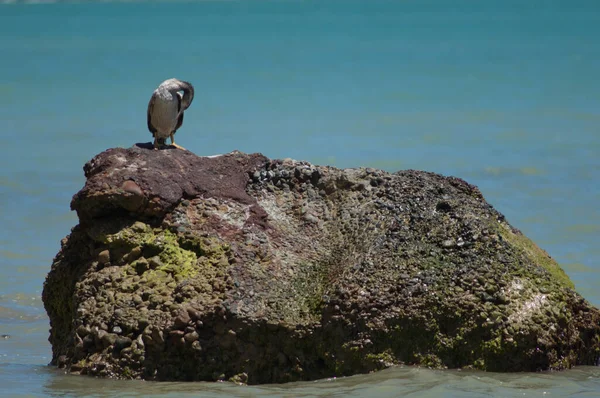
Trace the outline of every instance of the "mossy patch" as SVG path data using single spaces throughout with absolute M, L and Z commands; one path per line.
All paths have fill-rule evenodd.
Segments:
M 565 287 L 574 289 L 574 284 L 567 275 L 560 267 L 558 263 L 554 260 L 543 250 L 537 246 L 534 242 L 518 231 L 513 231 L 511 227 L 504 223 L 498 223 L 497 231 L 500 236 L 507 241 L 517 249 L 522 251 L 527 257 L 531 259 L 533 263 L 546 269 L 553 277 L 557 281 Z
M 366 360 L 378 365 L 380 367 L 388 367 L 393 365 L 398 362 L 394 356 L 390 351 L 391 350 L 387 350 L 379 353 L 370 353 L 365 356 Z
M 130 226 L 122 229 L 116 233 L 112 234 L 108 234 L 104 237 L 107 244 L 115 244 L 119 243 L 134 246 L 150 241 L 154 235 L 152 228 L 148 225 L 138 221 L 134 223 Z
M 176 277 L 185 278 L 192 277 L 197 271 L 195 266 L 197 259 L 197 255 L 192 251 L 181 248 L 178 242 L 177 236 L 167 230 L 158 234 L 149 244 L 155 245 L 161 250 L 158 255 L 163 265 L 159 266 L 157 270 L 169 273 Z
M 192 277 L 197 270 L 196 265 L 198 257 L 195 251 L 182 248 L 179 242 L 179 237 L 174 233 L 168 230 L 154 229 L 143 223 L 137 222 L 132 225 L 122 229 L 116 233 L 105 235 L 103 240 L 108 246 L 111 251 L 118 251 L 123 252 L 136 247 L 141 247 L 143 258 L 134 262 L 124 269 L 125 273 L 130 272 L 130 268 L 139 273 L 138 261 L 146 261 L 146 257 L 156 257 L 158 266 L 148 272 L 147 278 L 153 278 L 150 274 L 158 272 L 170 274 L 178 278 L 185 278 Z
M 322 299 L 325 289 L 325 277 L 326 269 L 316 264 L 305 263 L 300 266 L 294 279 L 292 280 L 293 294 L 297 296 L 295 301 L 299 309 L 298 313 L 305 314 L 310 320 L 316 320 L 321 316 Z M 294 313 L 295 311 L 290 312 Z

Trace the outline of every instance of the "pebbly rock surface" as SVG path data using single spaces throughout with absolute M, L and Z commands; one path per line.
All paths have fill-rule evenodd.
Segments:
M 529 371 L 567 368 L 579 364 L 596 364 L 600 357 L 600 312 L 574 291 L 572 283 L 552 258 L 516 229 L 485 200 L 477 188 L 458 178 L 411 170 L 390 173 L 373 169 L 335 169 L 292 160 L 271 160 L 259 154 L 232 153 L 216 157 L 200 157 L 183 150 L 153 150 L 138 146 L 103 151 L 84 166 L 86 184 L 70 203 L 80 222 L 63 241 L 44 284 L 43 299 L 51 324 L 52 364 L 76 373 L 110 377 L 156 380 L 228 380 L 252 384 L 306 380 L 368 372 L 403 363 L 439 368 L 473 368 L 494 371 Z

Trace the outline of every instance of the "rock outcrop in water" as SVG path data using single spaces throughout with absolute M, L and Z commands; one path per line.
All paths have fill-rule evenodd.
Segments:
M 84 166 L 86 185 L 71 201 L 81 221 L 63 241 L 44 286 L 43 299 L 51 324 L 52 364 L 83 374 L 155 380 L 230 380 L 255 384 L 307 380 L 367 372 L 402 363 L 441 368 L 467 367 L 495 371 L 527 371 L 567 368 L 577 364 L 595 364 L 600 356 L 600 313 L 574 291 L 571 283 L 555 261 L 512 226 L 486 202 L 477 188 L 460 179 L 411 170 L 391 174 L 375 169 L 339 169 L 290 160 L 271 160 L 259 154 L 232 153 L 207 159 L 179 149 L 155 151 L 139 146 L 106 150 Z

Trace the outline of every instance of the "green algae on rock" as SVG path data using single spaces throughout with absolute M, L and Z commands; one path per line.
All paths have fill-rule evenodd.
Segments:
M 75 195 L 71 204 L 81 221 L 63 241 L 44 285 L 43 300 L 51 322 L 52 363 L 73 373 L 153 380 L 227 380 L 250 384 L 295 381 L 363 373 L 399 364 L 501 371 L 528 371 L 566 368 L 579 364 L 596 364 L 600 356 L 600 312 L 574 291 L 572 283 L 554 260 L 505 220 L 483 197 L 477 188 L 460 179 L 411 170 L 389 173 L 373 169 L 339 169 L 290 160 L 271 160 L 258 154 L 233 153 L 207 159 L 181 150 L 154 151 L 139 146 L 128 149 L 109 149 L 85 164 L 86 186 Z

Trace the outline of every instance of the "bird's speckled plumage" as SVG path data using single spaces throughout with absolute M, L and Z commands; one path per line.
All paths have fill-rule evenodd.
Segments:
M 147 118 L 148 128 L 154 137 L 154 144 L 155 148 L 164 143 L 167 137 L 171 137 L 172 144 L 176 146 L 173 137 L 175 133 L 181 126 L 183 122 L 184 111 L 191 105 L 194 97 L 194 87 L 188 82 L 172 78 L 164 81 L 158 87 L 153 93 L 148 106 Z

